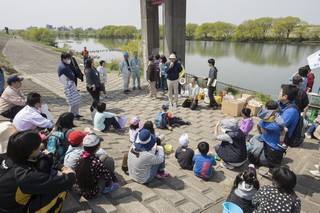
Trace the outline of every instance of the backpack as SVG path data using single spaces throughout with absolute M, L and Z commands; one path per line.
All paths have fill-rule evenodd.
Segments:
M 63 161 L 67 150 L 68 148 L 67 137 L 66 139 L 65 134 L 68 130 L 67 128 L 67 130 L 62 132 L 60 131 L 54 131 L 47 139 L 47 148 L 49 153 L 53 153 L 54 158 L 60 161 Z
M 158 113 L 155 118 L 154 120 L 154 124 L 155 124 L 157 128 L 163 129 L 162 120 L 162 116 L 164 112 L 158 112 Z
M 303 115 L 302 117 L 300 114 L 299 108 L 296 105 L 292 104 L 285 108 L 285 110 L 289 109 L 290 108 L 296 108 L 299 113 L 299 119 L 297 124 L 295 128 L 291 137 L 289 139 L 289 132 L 287 132 L 285 136 L 284 141 L 289 147 L 298 147 L 301 145 L 305 138 L 305 128 Z

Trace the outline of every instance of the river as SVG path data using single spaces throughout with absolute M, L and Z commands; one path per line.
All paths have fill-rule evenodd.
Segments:
M 320 45 L 304 44 L 275 44 L 253 43 L 203 41 L 186 41 L 186 49 L 185 66 L 186 72 L 200 76 L 207 76 L 208 70 L 207 60 L 212 57 L 216 60 L 216 66 L 218 69 L 218 81 L 247 89 L 265 93 L 270 95 L 275 98 L 282 83 L 290 83 L 288 79 L 292 75 L 298 70 L 298 68 L 307 64 L 307 56 L 308 56 L 320 49 Z M 99 55 L 101 60 L 106 58 L 107 62 L 113 59 L 119 59 L 123 56 L 120 50 L 122 45 L 127 43 L 130 40 L 114 39 L 94 39 L 92 38 L 77 40 L 68 37 L 67 42 L 71 49 L 81 52 L 85 45 L 89 51 L 94 51 L 89 54 Z M 317 92 L 320 85 L 320 77 L 319 68 L 312 71 L 316 75 L 313 91 Z M 65 39 L 58 39 L 58 44 L 61 48 L 66 42 Z M 160 53 L 162 49 L 162 41 L 160 41 Z

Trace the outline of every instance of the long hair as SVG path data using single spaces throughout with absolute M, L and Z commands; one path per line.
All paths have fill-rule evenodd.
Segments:
M 258 190 L 260 187 L 259 181 L 258 181 L 256 172 L 255 168 L 252 168 L 250 167 L 242 173 L 241 173 L 237 175 L 235 180 L 233 186 L 232 190 L 236 189 L 238 186 L 240 182 L 244 181 L 246 184 L 251 185 L 256 189 Z
M 56 123 L 57 129 L 59 131 L 63 131 L 63 129 L 70 129 L 74 127 L 76 127 L 73 122 L 74 121 L 74 117 L 73 113 L 69 112 L 64 112 L 66 113 L 62 113 L 59 117 Z
M 141 129 L 146 129 L 150 131 L 152 135 L 153 134 L 155 133 L 155 131 L 154 126 L 152 121 L 146 121 L 144 124 L 143 128 Z
M 91 165 L 92 165 L 91 161 L 90 156 L 96 154 L 94 153 L 98 150 L 100 143 L 100 141 L 96 146 L 90 147 L 85 147 L 84 145 L 84 151 L 90 155 L 88 157 L 84 152 L 82 159 L 81 157 L 75 169 L 77 183 L 80 188 L 85 190 L 88 191 L 92 190 L 94 186 L 94 179 L 93 174 L 91 170 Z

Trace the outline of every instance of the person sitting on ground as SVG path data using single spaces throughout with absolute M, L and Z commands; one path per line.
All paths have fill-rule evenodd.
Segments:
M 286 166 L 282 166 L 275 169 L 272 176 L 272 180 L 273 186 L 268 185 L 262 186 L 253 197 L 252 202 L 254 208 L 254 212 L 264 212 L 268 209 L 273 212 L 281 212 L 283 209 L 287 212 L 296 213 L 300 213 L 301 209 L 301 201 L 294 191 L 294 188 L 297 182 L 295 173 Z
M 182 169 L 192 170 L 193 169 L 194 161 L 193 163 L 194 151 L 190 148 L 188 148 L 189 139 L 187 133 L 184 133 L 180 136 L 179 141 L 179 145 L 180 145 L 177 149 L 175 153 L 175 157 L 177 160 L 179 164 Z
M 283 120 L 281 116 L 279 114 L 278 106 L 277 102 L 271 100 L 266 103 L 266 108 L 259 111 L 257 115 L 261 120 L 263 122 L 267 122 L 267 123 L 271 122 L 275 122 L 284 129 L 280 133 L 279 142 L 277 145 L 282 148 L 285 149 L 287 149 L 288 148 L 285 142 L 285 134 L 290 130 L 284 125 L 286 125 Z M 267 133 L 266 132 L 265 129 L 261 128 L 259 123 L 257 127 L 258 127 L 258 131 L 263 134 Z
M 151 134 L 149 130 L 141 129 L 137 134 L 136 140 L 129 150 L 128 159 L 128 164 L 129 174 L 131 178 L 135 181 L 139 183 L 144 184 L 151 182 L 154 178 L 167 179 L 171 177 L 170 174 L 165 172 L 165 158 L 164 151 L 162 146 L 156 146 L 156 140 L 155 136 Z
M 131 119 L 131 123 L 129 129 L 129 140 L 132 144 L 134 142 L 137 132 L 140 130 L 139 125 L 140 119 L 138 117 L 134 117 Z
M 318 111 L 318 115 L 314 120 L 313 122 L 309 127 L 305 134 L 306 138 L 311 139 L 313 135 L 313 134 L 316 130 L 317 128 L 320 124 L 320 111 Z
M 143 126 L 142 129 L 146 129 L 150 131 L 151 134 L 155 137 L 156 137 L 156 141 L 157 145 L 161 145 L 161 144 L 164 140 L 165 139 L 165 135 L 163 134 L 159 135 L 161 134 L 159 132 L 155 132 L 154 125 L 152 121 L 146 121 Z
M 71 189 L 76 179 L 74 171 L 72 169 L 64 167 L 62 171 L 62 175 L 55 176 L 42 172 L 37 171 L 35 168 L 36 160 L 41 152 L 41 139 L 38 133 L 33 131 L 22 131 L 14 134 L 9 138 L 7 153 L 7 158 L 0 163 L 0 212 L 46 212 L 49 210 L 53 212 L 60 212 L 61 206 L 67 195 L 67 191 Z
M 239 127 L 242 131 L 244 134 L 246 139 L 248 139 L 249 134 L 251 130 L 252 130 L 254 125 L 254 121 L 252 117 L 251 116 L 251 109 L 247 108 L 243 108 L 242 111 L 243 118 L 240 123 L 240 127 Z
M 168 112 L 169 108 L 169 104 L 163 104 L 162 107 L 162 111 L 158 113 L 155 119 L 155 124 L 158 128 L 163 129 L 167 129 L 171 131 L 173 130 L 173 125 L 189 125 L 192 123 L 188 121 L 185 121 L 181 118 L 180 117 L 172 116 L 172 114 Z
M 106 104 L 104 103 L 98 103 L 97 106 L 97 113 L 95 114 L 94 121 L 94 129 L 98 131 L 102 131 L 103 132 L 109 130 L 111 126 L 112 125 L 116 131 L 117 132 L 124 132 L 124 131 L 118 122 L 115 117 L 119 117 L 120 116 L 110 112 L 107 112 L 106 109 Z
M 0 98 L 0 114 L 4 117 L 8 118 L 12 120 L 15 116 L 26 104 L 26 98 L 23 94 L 19 89 L 22 85 L 22 82 L 24 78 L 20 78 L 16 75 L 12 75 L 8 77 L 7 82 L 8 86 L 6 88 L 3 92 Z
M 295 103 L 299 109 L 301 111 L 299 112 L 304 112 L 305 108 L 308 107 L 309 103 L 308 95 L 307 94 L 305 90 L 300 89 L 300 87 L 302 84 L 302 78 L 299 76 L 294 76 L 292 81 L 293 85 L 295 85 L 299 88 L 297 97 L 295 99 Z
M 94 117 L 97 111 L 97 105 L 99 102 L 95 100 L 94 100 L 91 106 L 90 107 L 91 116 L 92 120 L 92 124 L 94 124 Z
M 77 163 L 81 157 L 83 150 L 83 143 L 88 143 L 95 140 L 103 141 L 103 138 L 102 138 L 91 132 L 84 132 L 77 130 L 76 130 L 69 134 L 68 139 L 70 143 L 70 146 L 69 146 L 64 159 L 64 165 L 68 167 L 73 169 L 75 168 Z M 115 168 L 114 162 L 113 158 L 108 156 L 105 151 L 101 148 L 99 148 L 95 155 L 98 158 L 102 161 L 104 165 L 108 170 L 109 171 L 114 172 Z
M 234 117 L 229 119 L 223 119 L 220 125 L 220 121 L 217 122 L 215 129 L 214 136 L 215 140 L 222 141 L 222 143 L 214 147 L 217 154 L 222 160 L 220 166 L 224 168 L 230 169 L 234 169 L 234 167 L 238 167 L 242 166 L 245 162 L 247 157 L 245 137 L 243 133 L 238 126 L 238 121 Z M 221 131 L 225 134 L 218 135 L 218 127 L 221 126 Z
M 307 88 L 306 92 L 312 92 L 312 90 L 314 83 L 315 75 L 312 73 L 309 65 L 306 65 L 305 68 L 306 69 L 308 70 L 307 81 Z
M 183 102 L 182 107 L 186 108 L 190 108 L 191 110 L 195 110 L 198 106 L 198 97 L 200 89 L 200 88 L 197 83 L 198 78 L 195 76 L 193 76 L 190 81 L 190 83 L 186 86 L 185 91 L 189 91 L 188 92 L 189 97 Z
M 209 148 L 209 144 L 206 142 L 200 142 L 197 147 L 197 149 L 195 154 L 193 158 L 194 166 L 193 170 L 195 175 L 198 177 L 203 179 L 204 180 L 209 180 L 212 175 L 214 170 L 213 167 L 214 166 L 216 165 L 216 162 L 214 158 L 210 153 L 208 156 Z
M 280 135 L 279 135 L 282 130 L 283 132 L 283 127 L 276 122 L 266 122 L 260 121 L 259 126 L 267 131 L 262 134 L 261 138 L 264 142 L 264 152 L 267 162 L 269 169 L 267 173 L 261 173 L 262 176 L 270 180 L 271 180 L 274 168 L 279 167 L 281 164 L 285 151 L 282 147 L 278 146 L 279 142 Z M 299 121 L 299 117 L 300 113 L 295 104 L 294 101 L 298 93 L 298 89 L 296 86 L 289 84 L 281 85 L 281 89 L 278 96 L 279 104 L 279 113 L 289 131 L 288 132 L 288 137 L 291 138 L 296 127 Z
M 105 194 L 115 190 L 119 187 L 118 181 L 116 176 L 113 172 L 108 170 L 105 166 L 103 162 L 94 154 L 98 151 L 100 147 L 101 139 L 93 133 L 89 133 L 83 140 L 83 148 L 84 150 L 80 159 L 77 163 L 75 170 L 76 174 L 76 189 L 83 197 L 88 198 L 93 198 L 100 192 L 99 185 L 99 181 L 102 179 L 106 181 L 105 185 L 102 191 L 103 194 Z
M 40 111 L 41 105 L 43 102 L 41 98 L 40 94 L 32 92 L 27 95 L 27 97 L 26 106 L 17 113 L 13 120 L 13 123 L 17 130 L 17 131 L 32 130 L 37 129 L 35 128 L 43 129 L 47 128 L 48 129 L 52 129 L 53 127 L 53 121 L 49 120 L 44 117 L 43 116 Z
M 237 205 L 242 209 L 244 213 L 251 213 L 253 210 L 252 199 L 253 197 L 260 187 L 260 186 L 259 182 L 257 178 L 257 174 L 253 164 L 250 164 L 248 169 L 241 173 L 237 175 L 235 180 L 231 191 L 226 200 L 227 202 L 231 202 Z

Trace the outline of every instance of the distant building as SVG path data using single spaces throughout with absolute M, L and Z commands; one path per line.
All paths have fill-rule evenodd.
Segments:
M 51 25 L 47 24 L 46 27 L 48 30 L 54 30 L 54 29 L 53 25 Z

